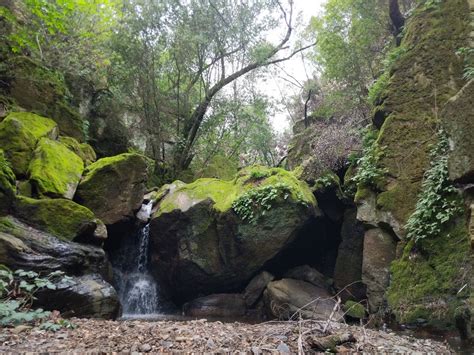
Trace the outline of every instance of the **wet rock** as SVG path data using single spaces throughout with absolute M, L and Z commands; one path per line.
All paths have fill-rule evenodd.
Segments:
M 303 318 L 323 319 L 328 320 L 335 307 L 336 302 L 328 291 L 304 281 L 291 279 L 283 279 L 278 281 L 274 281 L 268 284 L 267 288 L 264 294 L 265 303 L 269 316 L 287 319 L 293 317 L 297 320 L 300 314 Z M 333 316 L 333 320 L 337 321 L 342 319 L 342 314 L 338 309 Z
M 248 307 L 252 307 L 258 300 L 263 293 L 265 289 L 269 282 L 273 281 L 275 277 L 269 272 L 263 271 L 253 278 L 247 286 L 244 292 L 243 296 Z
M 315 269 L 307 265 L 303 265 L 294 268 L 285 273 L 284 277 L 286 278 L 300 280 L 308 282 L 315 286 L 325 289 L 327 289 L 329 285 L 328 281 L 324 275 Z
M 93 211 L 97 217 L 101 219 L 105 224 L 113 224 L 127 218 L 133 218 L 136 211 L 140 208 L 143 196 L 146 190 L 145 184 L 149 173 L 149 163 L 148 158 L 138 154 L 125 153 L 120 155 L 100 159 L 85 169 L 83 178 L 78 187 L 75 197 L 76 201 Z
M 215 294 L 196 299 L 185 304 L 183 307 L 184 314 L 188 316 L 199 317 L 235 317 L 244 316 L 246 313 L 246 306 L 244 298 L 239 294 Z

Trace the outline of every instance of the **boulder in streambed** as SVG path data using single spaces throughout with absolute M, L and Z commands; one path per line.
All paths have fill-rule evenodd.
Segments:
M 342 312 L 339 310 L 335 300 L 332 296 L 326 289 L 315 286 L 308 282 L 292 279 L 281 279 L 283 280 L 274 281 L 268 284 L 264 294 L 265 306 L 270 317 L 276 317 L 282 319 L 299 319 L 299 314 L 304 318 L 327 320 L 332 316 L 332 321 L 338 321 L 342 319 Z
M 134 213 L 140 208 L 146 188 L 145 184 L 150 172 L 150 163 L 149 159 L 142 155 L 133 153 L 126 153 L 115 156 L 104 158 L 98 160 L 87 167 L 84 172 L 83 178 L 78 187 L 74 200 L 93 211 L 95 215 L 108 225 L 113 224 L 125 219 L 134 217 Z
M 264 271 L 253 278 L 247 286 L 244 291 L 243 296 L 248 307 L 251 307 L 255 305 L 262 295 L 265 289 L 270 282 L 274 280 L 275 276 L 268 272 Z
M 202 293 L 223 292 L 244 287 L 246 282 L 266 263 L 293 241 L 299 230 L 315 213 L 316 201 L 307 184 L 299 180 L 291 173 L 282 169 L 255 166 L 244 169 L 232 180 L 200 179 L 190 184 L 183 185 L 169 192 L 160 202 L 150 224 L 150 244 L 152 272 L 170 287 L 178 300 L 188 300 Z
M 199 317 L 243 317 L 246 313 L 247 310 L 245 301 L 242 295 L 238 294 L 214 294 L 190 301 L 183 306 L 183 311 L 186 316 Z

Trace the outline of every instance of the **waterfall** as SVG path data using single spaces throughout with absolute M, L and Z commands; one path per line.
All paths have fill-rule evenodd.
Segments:
M 150 227 L 148 223 L 139 229 L 134 238 L 127 238 L 121 248 L 119 257 L 113 262 L 114 268 L 115 282 L 120 300 L 123 308 L 123 317 L 133 317 L 154 314 L 159 311 L 159 290 L 156 282 L 150 273 L 148 268 L 149 248 L 149 233 Z M 147 204 L 143 204 L 141 209 L 137 215 L 140 220 L 148 221 L 152 207 L 152 201 Z

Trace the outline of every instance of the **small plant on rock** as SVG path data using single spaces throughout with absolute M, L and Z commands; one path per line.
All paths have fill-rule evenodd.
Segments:
M 463 212 L 462 204 L 455 188 L 449 180 L 448 175 L 448 154 L 449 144 L 446 136 L 442 130 L 439 134 L 439 140 L 435 147 L 431 150 L 431 165 L 425 174 L 421 192 L 414 212 L 409 218 L 406 226 L 407 232 L 407 237 L 415 240 L 416 242 L 422 239 L 433 237 L 440 234 L 443 227 L 457 216 Z
M 265 215 L 267 211 L 271 209 L 274 202 L 279 198 L 288 199 L 291 195 L 291 188 L 289 185 L 282 183 L 278 183 L 273 185 L 269 185 L 253 189 L 247 192 L 234 201 L 232 208 L 241 219 L 254 223 L 255 223 L 259 217 Z
M 70 282 L 70 278 L 60 271 L 56 271 L 51 273 L 45 277 L 41 277 L 38 273 L 31 271 L 19 270 L 13 271 L 4 266 L 0 265 L 0 326 L 15 326 L 21 324 L 38 324 L 44 322 L 51 316 L 51 312 L 40 309 L 32 309 L 33 302 L 35 299 L 35 293 L 42 289 L 47 289 L 56 290 L 56 281 Z M 56 330 L 52 325 L 55 324 L 62 326 L 59 318 L 52 322 L 47 322 L 42 324 L 45 325 L 51 324 L 45 329 Z

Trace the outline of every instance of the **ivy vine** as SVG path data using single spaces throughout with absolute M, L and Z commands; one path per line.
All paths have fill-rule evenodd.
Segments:
M 446 133 L 439 131 L 439 140 L 430 153 L 430 158 L 431 162 L 430 167 L 425 174 L 422 186 L 422 190 L 418 198 L 415 210 L 408 220 L 406 225 L 407 233 L 407 238 L 412 239 L 416 242 L 423 239 L 438 236 L 441 232 L 443 227 L 459 214 L 463 212 L 462 204 L 456 189 L 449 180 L 448 169 L 448 153 L 449 145 Z

